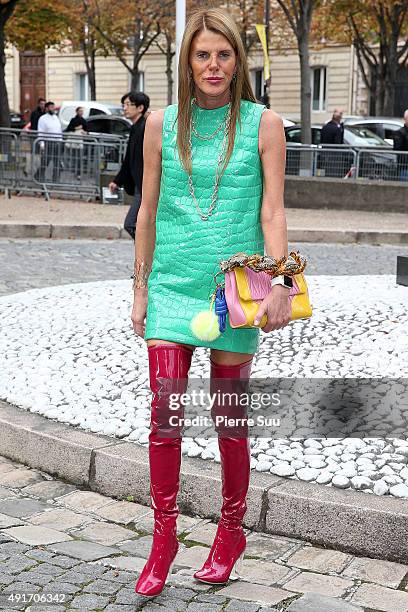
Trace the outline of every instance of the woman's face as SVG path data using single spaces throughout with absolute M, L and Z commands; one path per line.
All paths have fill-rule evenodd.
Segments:
M 228 91 L 236 66 L 236 55 L 233 48 L 229 42 L 222 34 L 207 30 L 203 30 L 193 38 L 190 50 L 189 60 L 192 71 L 192 77 L 196 86 L 203 94 L 213 96 L 219 96 Z

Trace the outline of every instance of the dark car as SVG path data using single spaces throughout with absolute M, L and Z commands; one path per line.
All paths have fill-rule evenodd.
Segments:
M 395 179 L 397 175 L 397 160 L 395 154 L 386 152 L 392 149 L 388 143 L 365 127 L 344 126 L 344 148 L 340 145 L 321 145 L 321 135 L 322 125 L 312 125 L 312 148 L 322 149 L 327 148 L 332 149 L 312 156 L 305 153 L 301 164 L 301 152 L 289 147 L 287 151 L 287 164 L 286 173 L 294 175 L 305 174 L 344 178 L 356 165 L 356 156 L 350 149 L 354 151 L 364 148 L 360 155 L 358 177 L 391 180 Z M 287 144 L 301 145 L 301 128 L 297 125 L 285 129 Z M 303 169 L 307 166 L 307 171 L 301 172 L 301 165 Z
M 93 115 L 86 120 L 89 132 L 96 134 L 109 134 L 113 136 L 126 137 L 128 136 L 132 125 L 131 121 L 122 116 L 101 114 L 99 115 Z
M 90 138 L 94 137 L 101 145 L 103 149 L 103 157 L 106 163 L 110 163 L 119 164 L 123 157 L 132 124 L 131 121 L 123 116 L 115 115 L 100 114 L 91 116 L 86 120 Z
M 25 120 L 22 114 L 12 110 L 10 110 L 10 127 L 13 129 L 23 129 L 27 122 Z

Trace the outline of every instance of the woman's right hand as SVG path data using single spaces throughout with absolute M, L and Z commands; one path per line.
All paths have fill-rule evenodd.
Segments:
M 134 300 L 131 317 L 133 327 L 135 334 L 143 338 L 145 333 L 145 321 L 147 309 L 147 302 L 148 296 L 146 288 L 136 288 L 134 294 Z

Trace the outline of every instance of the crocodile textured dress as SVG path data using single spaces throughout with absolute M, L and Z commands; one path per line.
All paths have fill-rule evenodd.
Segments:
M 255 353 L 259 346 L 259 332 L 257 328 L 235 329 L 230 327 L 227 314 L 226 330 L 214 341 L 206 342 L 195 337 L 190 328 L 191 318 L 200 311 L 209 309 L 209 296 L 215 288 L 213 276 L 219 269 L 219 262 L 240 251 L 264 254 L 264 241 L 260 220 L 263 186 L 262 166 L 258 150 L 258 134 L 261 115 L 266 106 L 246 100 L 240 100 L 241 124 L 237 121 L 234 149 L 228 165 L 220 181 L 216 206 L 208 220 L 201 220 L 188 188 L 188 176 L 181 164 L 176 143 L 177 105 L 170 105 L 165 109 L 162 133 L 162 173 L 156 220 L 156 241 L 151 271 L 148 281 L 148 302 L 146 318 L 145 340 L 153 338 L 235 352 Z M 193 164 L 192 175 L 195 195 L 203 212 L 207 212 L 213 191 L 217 159 L 223 141 L 223 128 L 210 140 L 201 140 L 192 134 Z M 228 105 L 212 109 L 204 109 L 194 105 L 193 109 L 196 128 L 199 134 L 211 135 L 227 115 Z

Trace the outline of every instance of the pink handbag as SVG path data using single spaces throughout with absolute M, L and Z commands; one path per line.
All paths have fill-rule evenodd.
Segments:
M 263 327 L 267 321 L 266 313 L 258 325 L 254 325 L 254 320 L 260 304 L 272 289 L 272 277 L 265 272 L 256 272 L 247 266 L 243 266 L 225 272 L 225 294 L 229 315 L 229 320 L 231 328 L 248 327 Z M 292 276 L 293 285 L 288 294 L 292 308 L 292 319 L 311 317 L 311 308 L 308 297 L 308 292 L 303 272 Z

